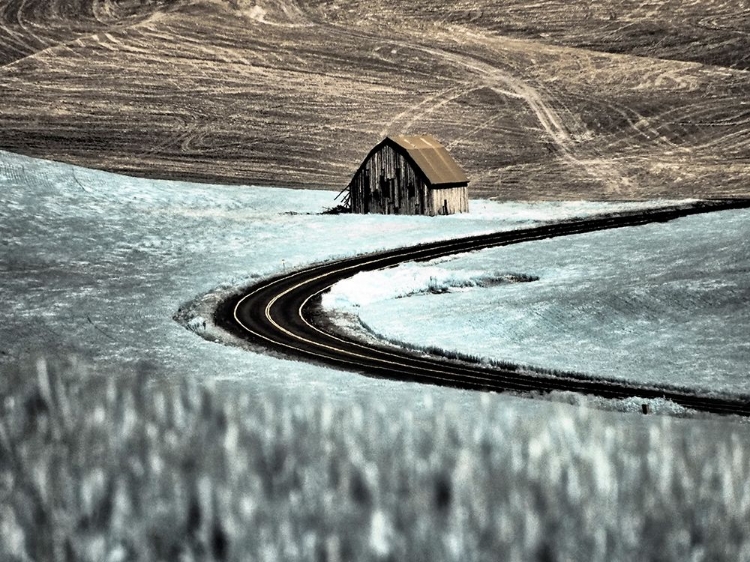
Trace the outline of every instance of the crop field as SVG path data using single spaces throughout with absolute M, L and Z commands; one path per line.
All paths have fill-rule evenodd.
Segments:
M 323 1 L 317 3 L 329 20 L 351 24 L 383 22 L 390 27 L 449 25 L 465 26 L 489 34 L 528 39 L 556 45 L 582 48 L 597 51 L 692 62 L 750 70 L 750 37 L 748 33 L 750 10 L 746 2 L 736 0 L 700 2 L 687 2 L 676 0 L 659 0 L 648 2 L 609 0 L 592 3 L 571 3 L 560 0 L 547 0 L 531 3 L 520 0 L 509 0 L 501 3 L 484 0 L 464 0 L 443 4 L 428 0 L 418 0 L 403 4 L 395 4 L 383 1 Z M 366 14 L 364 18 L 356 19 L 360 14 Z
M 370 147 L 386 133 L 430 132 L 443 141 L 470 175 L 474 195 L 507 199 L 635 199 L 749 195 L 750 75 L 747 71 L 748 10 L 743 1 L 702 3 L 609 1 L 570 9 L 567 3 L 549 0 L 536 4 L 475 2 L 444 3 L 312 2 L 213 0 L 132 3 L 94 0 L 22 0 L 5 2 L 0 14 L 0 148 L 135 175 L 294 187 L 343 188 Z
M 188 378 L 167 383 L 158 373 L 120 376 L 112 368 L 67 361 L 39 362 L 13 370 L 3 368 L 0 380 L 0 473 L 4 498 L 0 513 L 0 556 L 5 560 L 73 559 L 78 561 L 125 560 L 498 560 L 686 560 L 697 552 L 708 560 L 746 560 L 750 555 L 746 524 L 750 511 L 748 436 L 746 425 L 715 422 L 610 414 L 581 407 L 469 393 L 463 406 L 440 391 L 413 392 L 408 408 L 353 395 L 344 403 L 323 392 L 266 392 L 259 396 L 231 387 L 197 385 Z

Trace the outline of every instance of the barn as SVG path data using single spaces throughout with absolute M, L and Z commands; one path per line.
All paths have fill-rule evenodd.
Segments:
M 445 215 L 468 211 L 468 178 L 444 147 L 431 135 L 397 135 L 387 137 L 372 149 L 358 169 L 348 186 L 342 193 L 347 193 L 343 203 L 354 213 L 408 214 L 413 215 Z

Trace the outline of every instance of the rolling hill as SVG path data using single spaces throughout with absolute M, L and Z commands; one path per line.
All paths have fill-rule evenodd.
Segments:
M 140 2 L 27 0 L 7 2 L 0 13 L 0 149 L 140 176 L 219 182 L 341 189 L 370 147 L 385 134 L 431 132 L 443 141 L 469 173 L 475 196 L 509 199 L 642 199 L 660 197 L 747 196 L 750 192 L 750 74 L 747 70 L 748 12 L 742 1 L 702 3 L 652 2 L 647 5 L 619 0 L 572 8 L 560 1 L 493 3 L 478 0 L 447 5 L 425 0 L 395 5 L 387 2 L 187 1 Z

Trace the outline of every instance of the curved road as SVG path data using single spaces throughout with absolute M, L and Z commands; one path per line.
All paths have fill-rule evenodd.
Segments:
M 216 312 L 216 323 L 235 335 L 283 354 L 380 377 L 478 390 L 528 392 L 573 391 L 609 398 L 665 398 L 692 409 L 722 414 L 750 415 L 750 397 L 731 398 L 694 395 L 685 390 L 637 385 L 619 381 L 598 379 L 571 374 L 553 375 L 460 362 L 389 347 L 365 344 L 332 332 L 317 306 L 319 296 L 337 282 L 359 272 L 391 267 L 407 261 L 424 260 L 480 249 L 593 231 L 667 221 L 687 215 L 729 209 L 750 207 L 750 200 L 724 200 L 703 202 L 653 211 L 638 211 L 566 221 L 529 228 L 425 244 L 319 264 L 266 280 L 223 302 Z

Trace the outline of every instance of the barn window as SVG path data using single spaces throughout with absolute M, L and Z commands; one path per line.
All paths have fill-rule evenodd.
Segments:
M 390 199 L 395 199 L 396 195 L 395 188 L 395 181 L 392 179 L 387 179 L 384 184 L 383 191 L 384 191 L 384 195 Z
M 386 179 L 384 174 L 381 174 L 380 177 L 379 186 L 382 193 L 383 197 L 389 197 L 388 188 L 388 183 Z

